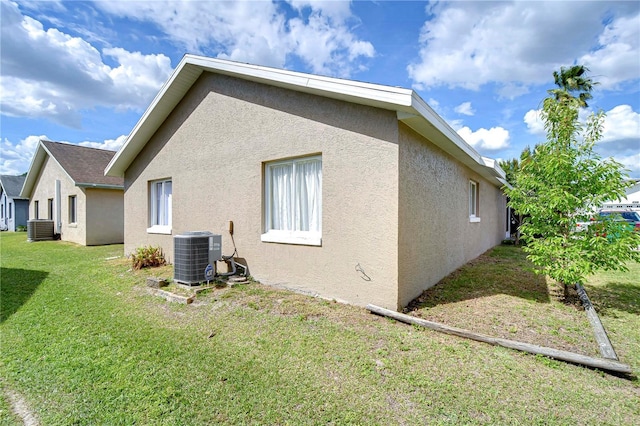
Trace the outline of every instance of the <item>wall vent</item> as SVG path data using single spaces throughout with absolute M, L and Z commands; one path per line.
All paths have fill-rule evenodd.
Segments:
M 28 241 L 30 242 L 48 240 L 54 240 L 54 220 L 43 220 L 33 219 L 27 221 L 27 231 Z
M 207 231 L 191 231 L 183 234 L 174 236 L 174 281 L 179 283 L 191 285 L 196 285 L 207 280 L 205 274 L 205 270 L 209 264 L 213 266 L 213 274 L 215 274 L 216 262 L 222 258 L 221 236 Z

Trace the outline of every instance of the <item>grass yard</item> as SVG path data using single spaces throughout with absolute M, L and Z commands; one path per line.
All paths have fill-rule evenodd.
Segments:
M 111 259 L 122 254 L 122 246 L 82 247 L 62 242 L 26 243 L 26 233 L 1 233 L 0 237 L 1 259 L 0 425 L 20 424 L 9 408 L 7 393 L 19 394 L 43 425 L 98 424 L 200 425 L 205 424 L 502 424 L 640 424 L 640 385 L 636 378 L 626 378 L 406 325 L 368 313 L 365 309 L 286 292 L 255 283 L 205 292 L 191 305 L 171 304 L 147 292 L 145 277 L 158 274 L 171 277 L 170 270 L 132 272 L 126 258 Z M 532 273 L 520 249 L 500 246 L 455 273 L 425 293 L 408 310 L 409 314 L 484 333 L 598 356 L 585 313 L 575 305 L 562 303 L 554 286 Z M 633 265 L 630 274 L 600 274 L 585 286 L 622 361 L 640 373 L 640 282 L 640 265 Z

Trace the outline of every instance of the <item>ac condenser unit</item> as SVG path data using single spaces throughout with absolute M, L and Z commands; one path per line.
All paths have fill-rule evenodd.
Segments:
M 205 271 L 208 265 L 212 265 L 214 275 L 215 273 L 216 262 L 222 258 L 221 236 L 207 231 L 194 231 L 174 236 L 174 281 L 180 283 L 191 285 L 195 285 L 208 280 Z
M 45 220 L 33 219 L 27 221 L 27 233 L 28 241 L 30 242 L 48 240 L 54 240 L 54 220 Z

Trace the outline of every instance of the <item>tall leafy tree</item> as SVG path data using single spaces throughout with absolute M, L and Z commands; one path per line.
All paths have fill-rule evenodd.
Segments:
M 504 189 L 510 199 L 510 206 L 525 217 L 520 229 L 525 245 L 524 249 L 539 272 L 548 275 L 564 286 L 566 295 L 569 286 L 580 282 L 597 270 L 625 270 L 627 261 L 640 261 L 640 252 L 633 250 L 640 246 L 640 235 L 628 229 L 622 221 L 604 220 L 590 227 L 585 232 L 576 232 L 576 222 L 588 221 L 594 210 L 608 200 L 622 198 L 628 184 L 623 166 L 612 159 L 602 159 L 594 150 L 595 143 L 601 139 L 604 113 L 592 114 L 584 125 L 578 119 L 578 111 L 585 103 L 580 97 L 560 95 L 555 91 L 549 91 L 550 96 L 543 101 L 542 117 L 547 135 L 546 142 L 537 145 L 525 162 L 521 159 L 513 187 Z M 582 72 L 580 77 L 590 81 Z

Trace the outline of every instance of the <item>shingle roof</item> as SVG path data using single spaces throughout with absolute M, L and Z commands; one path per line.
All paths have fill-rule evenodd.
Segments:
M 42 141 L 42 143 L 47 150 L 67 173 L 76 184 L 93 185 L 109 185 L 124 186 L 124 178 L 104 176 L 104 170 L 116 153 L 112 151 L 105 150 L 49 141 Z
M 104 176 L 104 169 L 116 153 L 113 151 L 105 150 L 64 143 L 40 140 L 27 174 L 21 193 L 21 197 L 31 197 L 38 176 L 47 158 L 50 157 L 59 164 L 76 186 L 85 187 L 99 187 L 113 189 L 124 189 L 124 179 L 120 177 Z
M 25 176 L 0 175 L 0 182 L 4 190 L 8 197 L 13 198 L 21 198 L 20 193 L 23 186 L 25 180 Z

